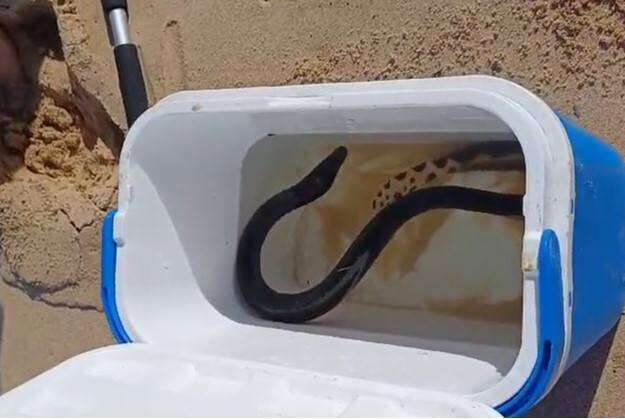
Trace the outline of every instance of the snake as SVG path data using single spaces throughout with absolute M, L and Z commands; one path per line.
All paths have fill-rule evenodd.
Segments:
M 426 186 L 437 176 L 430 173 L 425 175 L 424 187 L 415 187 L 417 173 L 426 173 L 429 166 L 440 169 L 447 167 L 446 173 L 480 170 L 523 170 L 524 164 L 519 158 L 520 148 L 517 142 L 509 141 L 478 143 L 456 151 L 442 158 L 417 164 L 409 172 L 403 172 L 393 178 L 397 181 L 409 182 L 404 192 L 384 201 L 384 193 L 378 193 L 372 204 L 377 211 L 352 242 L 331 271 L 313 287 L 297 293 L 287 293 L 279 292 L 270 287 L 263 276 L 261 266 L 261 253 L 263 245 L 272 227 L 284 216 L 320 198 L 332 187 L 340 169 L 348 155 L 347 147 L 341 146 L 336 148 L 297 183 L 275 194 L 257 208 L 242 231 L 238 245 L 235 266 L 235 275 L 241 295 L 246 303 L 259 317 L 273 321 L 287 323 L 304 323 L 322 316 L 337 306 L 361 280 L 397 231 L 409 220 L 431 210 L 442 209 L 451 209 L 490 214 L 506 217 L 523 215 L 522 203 L 524 195 L 496 192 L 460 186 Z M 382 191 L 390 189 L 390 185 L 388 181 L 382 186 Z M 480 155 L 489 158 L 480 160 Z

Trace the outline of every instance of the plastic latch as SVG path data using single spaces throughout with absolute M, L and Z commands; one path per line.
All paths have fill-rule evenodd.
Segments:
M 538 270 L 538 259 L 540 248 L 542 233 L 540 232 L 531 231 L 525 233 L 523 241 L 522 264 L 522 269 L 525 274 L 535 274 Z

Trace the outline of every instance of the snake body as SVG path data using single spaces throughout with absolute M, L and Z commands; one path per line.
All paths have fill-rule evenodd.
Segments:
M 357 285 L 399 228 L 413 217 L 433 209 L 456 209 L 505 216 L 522 216 L 522 195 L 499 193 L 458 186 L 436 186 L 410 190 L 382 206 L 362 230 L 327 276 L 313 288 L 297 293 L 280 293 L 271 288 L 264 279 L 261 268 L 261 253 L 263 244 L 271 228 L 285 215 L 320 198 L 331 188 L 340 169 L 347 156 L 347 149 L 341 146 L 337 148 L 299 182 L 273 196 L 257 209 L 244 229 L 239 241 L 236 263 L 236 276 L 242 296 L 248 304 L 259 316 L 270 320 L 291 323 L 300 323 L 314 319 L 326 313 L 339 304 L 350 290 Z M 446 157 L 458 163 L 457 170 L 470 170 L 476 156 L 485 152 L 478 147 L 469 147 Z M 487 154 L 491 156 L 505 155 L 508 151 L 496 149 Z
M 372 201 L 372 210 L 378 210 L 407 194 L 425 186 L 444 181 L 446 176 L 458 173 L 477 171 L 523 171 L 525 168 L 522 151 L 518 142 L 514 141 L 498 141 L 477 143 L 464 147 L 445 156 L 427 161 L 423 161 L 398 173 L 387 179 L 379 189 Z

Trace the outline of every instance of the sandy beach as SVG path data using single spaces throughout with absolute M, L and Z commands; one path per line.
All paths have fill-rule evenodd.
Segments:
M 450 76 L 469 74 L 487 74 L 509 79 L 533 91 L 558 111 L 588 128 L 625 153 L 625 1 L 619 0 L 431 0 L 208 0 L 131 0 L 130 5 L 132 35 L 139 46 L 151 104 L 178 90 Z M 57 25 L 58 43 L 33 40 L 43 57 L 30 65 L 37 89 L 30 99 L 32 109 L 8 123 L 0 142 L 0 298 L 4 310 L 0 352 L 0 381 L 2 393 L 74 355 L 96 347 L 114 343 L 104 317 L 99 291 L 100 226 L 105 213 L 116 205 L 117 163 L 126 127 L 112 54 L 99 1 L 49 0 Z M 530 413 L 539 416 L 621 416 L 625 414 L 625 326 L 621 323 L 565 374 L 550 395 Z

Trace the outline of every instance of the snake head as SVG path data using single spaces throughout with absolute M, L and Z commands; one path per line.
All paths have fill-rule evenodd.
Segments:
M 301 183 L 303 185 L 318 198 L 327 192 L 331 188 L 340 168 L 344 162 L 347 156 L 347 149 L 343 146 L 339 146 L 327 157 L 316 166 L 306 177 Z

